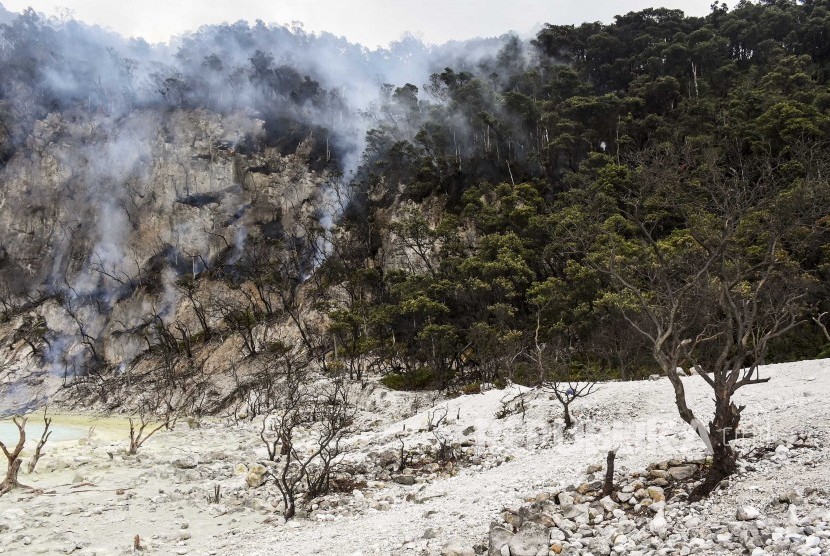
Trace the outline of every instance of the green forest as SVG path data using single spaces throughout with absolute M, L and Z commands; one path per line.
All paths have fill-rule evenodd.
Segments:
M 620 16 L 611 25 L 547 26 L 528 44 L 511 40 L 491 64 L 468 71 L 448 67 L 423 86 L 433 102 L 414 84 L 390 88 L 371 132 L 359 178 L 350 184 L 354 200 L 339 226 L 346 232 L 323 267 L 328 285 L 343 292 L 329 312 L 338 361 L 358 373 L 367 361 L 386 373 L 386 384 L 404 389 L 507 380 L 534 385 L 556 372 L 578 377 L 639 378 L 659 368 L 659 335 L 667 333 L 666 343 L 696 337 L 695 345 L 674 349 L 674 366 L 704 365 L 723 356 L 743 359 L 763 342 L 767 362 L 827 356 L 828 339 L 819 325 L 827 308 L 828 262 L 827 141 L 830 130 L 830 3 L 790 1 L 740 2 L 733 11 L 714 4 L 707 18 L 686 18 L 681 11 L 651 9 Z M 377 265 L 380 232 L 388 227 L 406 247 L 406 255 L 394 272 Z M 409 202 L 401 217 L 388 221 L 390 205 Z

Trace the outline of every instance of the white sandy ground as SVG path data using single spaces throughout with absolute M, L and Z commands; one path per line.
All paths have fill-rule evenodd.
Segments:
M 448 407 L 448 421 L 439 428 L 442 435 L 459 440 L 474 438 L 477 465 L 463 464 L 453 476 L 438 474 L 409 486 L 371 482 L 360 493 L 336 495 L 339 508 L 313 511 L 310 518 L 284 523 L 272 506 L 276 492 L 272 484 L 249 490 L 237 466 L 266 459 L 256 422 L 239 426 L 217 420 L 204 422 L 202 428 L 191 430 L 182 423 L 173 431 L 161 431 L 142 447 L 137 457 L 125 457 L 126 419 L 59 415 L 55 423 L 86 429 L 96 423 L 90 439 L 49 443 L 34 475 L 21 474 L 21 481 L 42 489 L 42 494 L 19 490 L 0 498 L 0 551 L 9 554 L 131 554 L 134 535 L 140 535 L 145 554 L 241 555 L 374 554 L 437 554 L 448 540 L 459 536 L 469 546 L 484 544 L 491 519 L 506 506 L 514 506 L 541 491 L 584 480 L 586 466 L 603 462 L 607 450 L 618 446 L 617 468 L 620 473 L 670 458 L 701 457 L 704 445 L 678 417 L 667 378 L 656 381 L 603 384 L 595 394 L 574 404 L 580 413 L 575 440 L 563 440 L 559 427 L 560 407 L 542 392 L 527 393 L 527 412 L 496 420 L 495 415 L 505 397 L 512 397 L 519 389 L 499 390 L 435 402 L 435 407 Z M 738 401 L 746 406 L 742 424 L 755 433 L 754 444 L 788 437 L 792 432 L 810 429 L 826 438 L 830 423 L 830 360 L 766 366 L 761 373 L 772 378 L 771 382 L 739 390 Z M 399 449 L 398 437 L 404 437 L 408 449 L 428 444 L 434 435 L 423 430 L 432 406 L 413 414 L 413 404 L 433 403 L 424 397 L 371 387 L 363 394 L 360 432 L 350 440 L 349 462 L 373 461 L 373 453 Z M 734 479 L 733 498 L 717 497 L 711 515 L 733 515 L 737 504 L 764 503 L 778 492 L 830 484 L 830 448 L 820 445 L 809 467 L 793 459 L 770 471 L 751 472 Z M 712 393 L 699 377 L 684 378 L 690 401 L 702 420 L 708 420 Z M 176 469 L 171 462 L 188 455 L 200 462 L 192 469 Z M 218 482 L 223 496 L 219 504 L 208 503 L 207 495 Z M 466 436 L 461 432 L 472 425 L 476 431 Z

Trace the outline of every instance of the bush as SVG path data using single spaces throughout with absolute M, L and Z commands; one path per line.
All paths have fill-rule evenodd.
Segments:
M 481 391 L 481 382 L 474 382 L 463 386 L 461 393 L 467 395 L 479 394 Z
M 435 385 L 436 381 L 435 373 L 431 369 L 425 368 L 421 368 L 409 373 L 392 373 L 388 374 L 381 379 L 381 383 L 388 388 L 392 390 L 422 390 L 430 388 Z

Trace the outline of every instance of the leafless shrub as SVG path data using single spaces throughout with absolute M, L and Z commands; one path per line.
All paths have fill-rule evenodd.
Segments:
M 445 421 L 448 414 L 448 409 L 445 405 L 427 413 L 427 431 L 432 432 L 440 426 Z
M 155 397 L 152 403 L 147 396 L 140 402 L 138 416 L 128 418 L 130 429 L 130 442 L 127 455 L 135 455 L 140 447 L 152 436 L 163 428 L 170 429 L 174 427 L 177 420 L 183 414 L 189 396 L 187 392 L 180 392 L 178 396 L 174 390 L 166 390 L 162 396 Z
M 295 373 L 292 377 L 285 379 L 280 398 L 271 415 L 269 425 L 271 433 L 270 440 L 263 440 L 274 455 L 278 444 L 281 452 L 280 465 L 269 473 L 275 480 L 283 499 L 285 519 L 294 518 L 298 495 L 305 491 L 305 498 L 309 500 L 328 491 L 332 471 L 343 452 L 342 443 L 353 421 L 354 408 L 343 380 L 338 378 L 325 385 L 311 384 L 308 378 Z M 306 446 L 298 445 L 295 439 L 301 433 L 312 438 Z
M 221 485 L 215 483 L 213 493 L 207 496 L 207 502 L 210 504 L 219 504 L 221 497 Z

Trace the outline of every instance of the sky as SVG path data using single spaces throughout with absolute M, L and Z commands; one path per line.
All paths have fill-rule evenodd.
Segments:
M 372 48 L 385 46 L 409 32 L 429 44 L 440 44 L 448 41 L 501 35 L 508 31 L 515 31 L 521 36 L 527 36 L 540 29 L 543 23 L 576 24 L 586 21 L 612 21 L 614 15 L 659 6 L 681 9 L 689 15 L 704 15 L 709 12 L 712 0 L 391 0 L 139 0 L 128 1 L 105 0 L 0 0 L 7 10 L 19 12 L 29 6 L 50 17 L 70 13 L 75 19 L 108 28 L 127 37 L 141 37 L 151 43 L 166 42 L 173 36 L 197 29 L 200 25 L 244 20 L 283 24 L 300 21 L 307 32 L 327 31 Z

